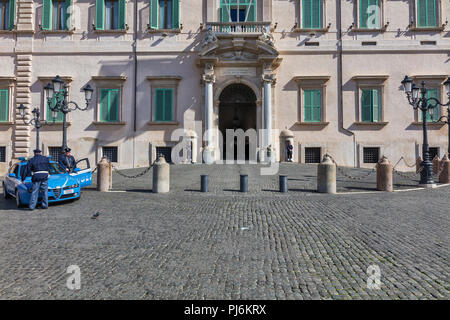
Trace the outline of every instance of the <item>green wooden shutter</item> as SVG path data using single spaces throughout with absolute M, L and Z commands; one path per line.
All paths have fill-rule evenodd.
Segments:
M 111 122 L 114 122 L 119 120 L 119 89 L 110 89 L 109 92 L 108 110 L 109 118 L 108 120 Z
M 172 19 L 173 30 L 174 29 L 179 29 L 180 25 L 180 7 L 179 0 L 173 0 Z
M 369 0 L 360 0 L 360 14 L 359 12 L 360 18 L 360 28 L 367 28 L 368 16 L 367 9 L 368 11 L 369 4 Z
M 256 14 L 256 7 L 257 9 L 256 2 L 258 0 L 253 0 L 249 5 L 247 11 L 248 9 L 247 16 L 247 20 L 245 21 L 254 22 L 256 21 L 257 12 Z
M 4 122 L 8 121 L 8 116 L 9 98 L 9 90 L 7 89 L 0 89 L 0 122 Z
M 304 120 L 305 122 L 309 122 L 312 121 L 312 91 L 310 90 L 304 90 Z
M 372 94 L 372 90 L 364 89 L 366 90 L 362 90 L 361 103 L 361 120 L 364 122 L 371 122 L 372 120 L 372 100 L 373 102 Z
M 226 3 L 223 2 L 223 0 L 221 1 L 220 14 L 220 21 L 223 22 L 230 22 L 229 7 Z
M 51 30 L 52 28 L 52 0 L 43 0 L 43 10 L 42 25 L 41 25 L 43 30 Z
M 172 121 L 173 119 L 173 89 L 166 89 L 164 93 L 164 120 L 167 121 Z
M 53 122 L 53 119 L 51 107 L 54 108 L 52 107 L 56 106 L 56 100 L 57 100 L 56 96 L 59 95 L 60 100 L 61 98 L 61 97 L 59 93 L 56 93 L 54 97 L 52 98 L 51 102 L 47 104 L 47 108 L 46 119 L 48 122 Z M 57 116 L 55 119 L 55 122 L 62 122 L 63 120 L 63 113 L 58 111 Z
M 9 3 L 9 30 L 12 30 L 15 26 L 15 9 L 16 5 L 15 0 L 10 0 Z
M 417 8 L 418 26 L 421 27 L 436 27 L 437 25 L 437 0 L 417 0 Z
M 313 90 L 312 95 L 313 99 L 312 104 L 312 121 L 316 122 L 320 122 L 321 120 L 321 91 L 319 90 Z
M 119 0 L 118 2 L 119 6 L 118 11 L 118 29 L 123 30 L 125 29 L 126 21 L 126 1 L 124 0 Z
M 101 89 L 100 92 L 100 121 L 108 121 L 108 113 L 109 95 L 109 90 L 107 89 Z
M 153 29 L 158 29 L 158 25 L 159 5 L 158 0 L 150 0 L 150 27 Z
M 318 29 L 322 27 L 322 0 L 312 0 L 312 19 L 311 17 L 312 28 Z
M 303 0 L 302 12 L 303 18 L 303 28 L 308 29 L 308 28 L 312 28 L 312 1 L 314 0 Z
M 439 107 L 435 107 L 434 109 L 433 118 L 431 118 L 431 115 L 429 111 L 427 113 L 427 121 L 437 121 L 439 117 L 439 113 L 438 111 Z M 433 98 L 438 99 L 438 89 L 429 89 L 427 92 L 427 98 Z M 433 106 L 435 103 L 434 101 L 430 101 L 430 102 Z
M 436 27 L 437 25 L 437 0 L 427 0 L 427 23 L 428 27 Z
M 96 0 L 96 29 L 99 30 L 104 30 L 105 22 L 105 5 L 104 0 Z
M 67 30 L 70 30 L 71 26 L 71 22 L 72 0 L 65 0 L 66 19 L 64 22 L 66 31 Z
M 378 122 L 380 118 L 380 91 L 377 89 L 373 89 L 372 92 L 372 121 L 374 122 Z
M 155 121 L 163 121 L 164 119 L 164 90 L 162 89 L 156 89 L 155 92 Z

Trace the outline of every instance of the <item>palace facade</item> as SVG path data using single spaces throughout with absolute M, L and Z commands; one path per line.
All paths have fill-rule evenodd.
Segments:
M 45 97 L 44 86 L 58 74 L 68 85 L 69 99 L 84 107 L 85 101 L 81 88 L 89 84 L 95 89 L 88 111 L 76 110 L 68 114 L 68 144 L 77 158 L 89 157 L 93 164 L 106 155 L 118 168 L 146 167 L 160 152 L 168 157 L 180 138 L 172 139 L 174 131 L 181 128 L 191 151 L 186 154 L 186 162 L 215 161 L 223 154 L 219 133 L 229 129 L 265 129 L 263 148 L 256 150 L 256 159 L 264 159 L 268 145 L 276 161 L 284 161 L 287 140 L 294 145 L 294 162 L 317 163 L 325 153 L 331 154 L 341 166 L 370 167 L 384 154 L 393 164 L 403 156 L 410 165 L 422 154 L 422 117 L 408 103 L 400 84 L 406 73 L 417 82 L 426 81 L 429 96 L 448 102 L 442 83 L 450 76 L 450 0 L 440 0 L 132 0 L 0 0 L 0 172 L 4 173 L 11 163 L 21 156 L 29 156 L 35 147 L 35 129 L 22 121 L 17 106 L 24 103 L 30 120 L 32 108 L 39 107 L 44 122 L 40 132 L 40 147 L 45 154 L 58 154 L 63 134 L 60 114 L 54 120 Z M 440 121 L 429 124 L 429 139 L 432 155 L 444 156 L 447 149 L 447 126 Z M 428 118 L 435 121 L 448 112 L 443 107 Z M 254 151 L 247 149 L 246 156 L 252 159 Z

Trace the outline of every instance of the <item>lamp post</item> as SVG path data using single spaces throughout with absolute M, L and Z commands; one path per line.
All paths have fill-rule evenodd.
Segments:
M 36 130 L 36 149 L 39 149 L 39 129 L 41 128 L 40 113 L 39 108 L 34 108 L 32 112 L 33 116 L 33 118 L 32 118 L 28 121 L 25 120 L 26 112 L 27 106 L 26 108 L 23 104 L 19 104 L 18 108 L 20 112 L 23 122 L 28 125 L 29 124 L 33 124 Z
M 401 82 L 409 103 L 415 110 L 418 109 L 422 111 L 423 135 L 423 146 L 422 150 L 423 160 L 421 164 L 420 179 L 420 185 L 425 186 L 432 186 L 434 183 L 432 175 L 432 164 L 430 160 L 427 130 L 427 112 L 429 112 L 432 119 L 436 106 L 446 106 L 434 97 L 426 98 L 426 94 L 428 90 L 425 86 L 425 82 L 421 81 L 421 87 L 416 86 L 411 78 L 405 76 L 404 80 Z M 445 83 L 447 94 L 450 92 L 450 81 L 448 78 Z
M 78 104 L 72 101 L 68 101 L 68 87 L 61 78 L 57 75 L 53 80 L 52 78 L 52 83 L 48 83 L 44 88 L 46 95 L 48 105 L 49 104 L 52 115 L 53 121 L 55 121 L 59 111 L 63 114 L 63 129 L 62 152 L 67 146 L 67 126 L 66 117 L 68 113 L 77 109 L 83 111 L 87 110 L 92 97 L 93 90 L 91 86 L 88 84 L 82 88 L 85 94 L 86 106 L 83 108 L 78 106 Z
M 447 124 L 448 126 L 448 148 L 447 155 L 450 159 L 450 76 L 444 83 L 444 85 L 449 101 L 447 104 L 440 104 L 443 106 L 447 106 L 447 115 L 441 116 L 438 121 L 438 122 L 442 122 L 441 121 Z M 445 121 L 443 120 L 446 119 Z

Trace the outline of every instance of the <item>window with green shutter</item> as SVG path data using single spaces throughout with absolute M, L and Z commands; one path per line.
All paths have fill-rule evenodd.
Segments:
M 304 91 L 304 122 L 321 122 L 321 89 L 309 89 Z
M 43 11 L 42 22 L 41 26 L 43 30 L 69 30 L 71 23 L 70 24 L 71 16 L 71 0 L 43 0 Z
M 100 91 L 100 121 L 105 122 L 115 122 L 119 121 L 119 93 L 120 93 L 119 89 L 111 89 L 101 88 Z
M 323 0 L 302 0 L 302 28 L 307 29 L 318 29 L 322 28 L 323 22 L 322 24 L 323 6 Z
M 174 99 L 173 95 L 174 89 L 172 88 L 156 88 L 155 91 L 155 121 L 173 121 L 173 110 L 174 104 L 173 106 Z
M 96 30 L 126 30 L 126 0 L 96 0 Z
M 219 9 L 220 11 L 220 22 L 253 22 L 257 20 L 257 0 L 221 0 Z
M 417 26 L 425 28 L 428 27 L 438 27 L 438 21 L 439 5 L 438 0 L 416 0 L 417 8 Z
M 180 21 L 180 7 L 179 0 L 150 0 L 150 27 L 153 29 L 179 29 Z
M 364 29 L 379 29 L 381 24 L 381 9 L 380 0 L 359 0 L 359 17 L 360 19 L 359 24 L 359 28 Z
M 428 110 L 427 113 L 427 121 L 438 121 L 439 117 L 439 107 L 435 107 L 433 111 L 433 117 L 431 117 L 431 114 Z M 439 100 L 439 91 L 436 87 L 435 89 L 428 89 L 426 96 L 429 100 L 429 98 L 434 98 Z M 419 110 L 420 114 L 420 118 L 422 122 L 423 120 L 423 115 L 421 111 Z M 429 103 L 433 105 L 437 104 L 436 103 L 435 101 L 430 101 Z
M 0 30 L 11 30 L 14 28 L 15 18 L 15 0 L 0 0 Z
M 54 97 L 52 99 L 50 103 L 47 103 L 46 121 L 51 122 L 62 122 L 63 120 L 63 113 L 61 112 L 57 112 L 57 115 L 55 119 L 53 119 L 53 115 L 52 110 L 51 108 L 55 107 L 56 103 L 56 97 L 61 100 L 63 97 L 61 93 L 56 93 Z
M 9 109 L 9 90 L 7 89 L 0 89 L 0 122 L 6 122 L 8 121 Z
M 361 96 L 361 121 L 366 122 L 376 122 L 380 121 L 380 115 L 381 95 L 379 89 L 363 89 Z

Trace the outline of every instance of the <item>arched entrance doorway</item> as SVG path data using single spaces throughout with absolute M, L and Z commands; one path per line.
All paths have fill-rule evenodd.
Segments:
M 244 132 L 249 129 L 253 129 L 256 131 L 256 96 L 253 90 L 249 87 L 243 84 L 230 84 L 221 93 L 219 99 L 219 129 L 223 137 L 222 156 L 225 160 L 226 150 L 226 146 L 231 144 L 226 142 L 226 130 L 231 129 L 236 130 L 241 128 Z M 245 146 L 245 155 L 237 155 L 237 142 L 235 137 L 234 140 L 234 160 L 249 160 L 249 139 L 246 137 Z

